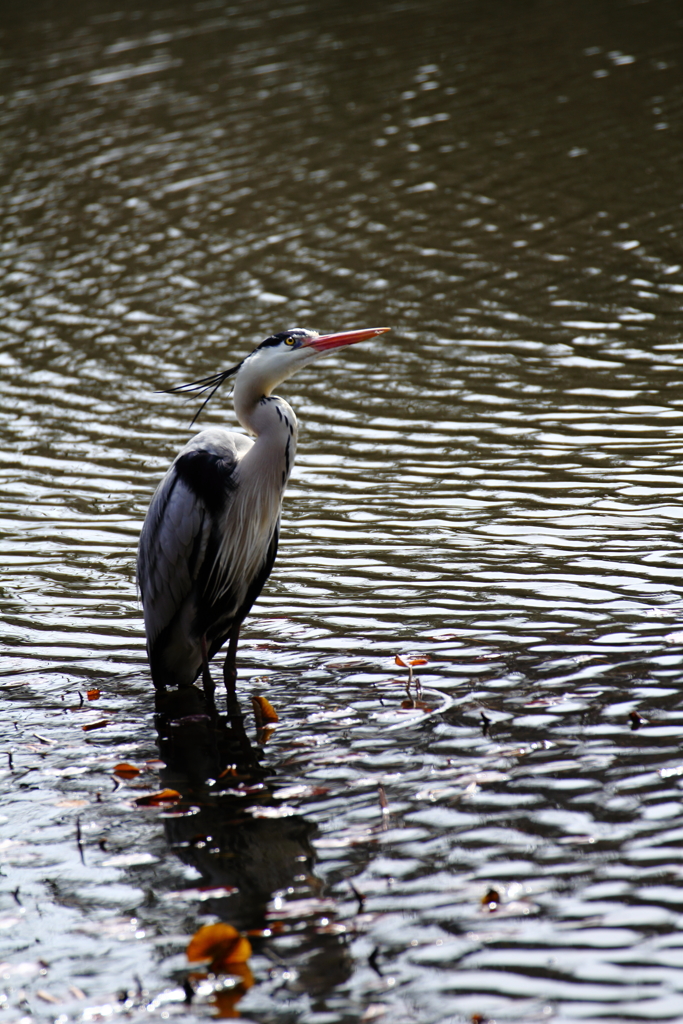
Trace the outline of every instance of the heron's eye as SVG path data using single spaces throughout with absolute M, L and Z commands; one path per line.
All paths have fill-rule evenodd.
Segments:
M 289 337 L 285 339 L 285 343 L 286 345 L 291 347 L 291 346 L 295 345 L 295 339 L 290 337 Z

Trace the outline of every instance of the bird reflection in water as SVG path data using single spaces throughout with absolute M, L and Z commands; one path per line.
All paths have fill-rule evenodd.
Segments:
M 262 750 L 249 739 L 241 717 L 224 717 L 208 711 L 202 691 L 192 687 L 158 695 L 156 720 L 160 754 L 166 766 L 162 771 L 162 784 L 178 792 L 180 799 L 173 809 L 163 812 L 164 831 L 171 850 L 183 863 L 193 868 L 199 877 L 188 885 L 189 896 L 200 901 L 196 910 L 203 923 L 209 915 L 247 935 L 255 952 L 272 962 L 265 975 L 279 974 L 284 987 L 322 998 L 351 975 L 352 967 L 344 935 L 318 925 L 318 920 L 311 910 L 291 913 L 286 905 L 310 907 L 322 905 L 322 882 L 314 875 L 314 852 L 310 841 L 317 828 L 302 815 L 294 813 L 278 799 L 276 777 L 262 766 Z M 233 1007 L 254 980 L 248 968 L 239 971 L 240 982 L 221 996 L 217 987 L 214 1000 L 219 1015 L 237 1015 Z M 189 1002 L 199 975 L 189 972 L 184 980 Z M 229 1002 L 225 1013 L 221 1014 L 221 999 Z

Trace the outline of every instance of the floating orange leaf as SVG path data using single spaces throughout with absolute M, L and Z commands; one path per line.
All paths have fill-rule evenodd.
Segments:
M 100 695 L 100 690 L 96 688 L 87 690 L 87 696 L 88 700 L 93 701 L 99 699 Z
M 157 806 L 161 804 L 178 802 L 181 798 L 181 794 L 175 790 L 166 788 L 167 789 L 141 797 L 135 800 L 136 805 L 141 806 Z
M 106 727 L 110 724 L 110 720 L 101 720 L 94 723 L 89 724 L 82 727 L 83 731 L 90 731 Z
M 114 767 L 113 772 L 120 777 L 130 779 L 140 774 L 140 769 L 133 765 L 128 763 L 119 763 Z
M 186 953 L 189 961 L 194 962 L 206 960 L 211 960 L 211 971 L 216 974 L 226 970 L 230 974 L 230 967 L 245 964 L 252 952 L 251 943 L 232 926 L 224 923 L 203 926 L 195 933 L 187 947 Z
M 429 659 L 423 656 L 408 658 L 404 658 L 398 655 L 395 658 L 395 663 L 399 666 L 411 669 L 412 667 L 425 665 L 429 663 Z
M 267 698 L 263 696 L 254 696 L 252 699 L 253 710 L 256 718 L 257 726 L 260 727 L 264 724 L 269 724 L 279 722 L 279 716 Z

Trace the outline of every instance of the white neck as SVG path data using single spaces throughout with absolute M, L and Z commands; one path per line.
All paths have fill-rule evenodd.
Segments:
M 240 423 L 250 434 L 256 436 L 257 440 L 248 456 L 248 466 L 243 467 L 245 472 L 251 471 L 260 478 L 261 486 L 266 486 L 266 477 L 271 487 L 281 493 L 289 477 L 295 459 L 298 431 L 297 420 L 293 410 L 284 399 L 270 394 L 270 389 L 263 387 L 263 375 L 250 371 L 248 361 L 237 374 L 233 396 L 235 412 Z
M 239 370 L 235 380 L 233 395 L 234 410 L 240 423 L 250 434 L 258 437 L 274 428 L 277 430 L 282 424 L 282 420 L 275 410 L 279 406 L 288 416 L 296 429 L 296 418 L 290 406 L 282 399 L 271 395 L 271 388 L 264 384 L 263 375 L 253 371 L 259 369 L 255 364 L 253 368 L 248 360 Z

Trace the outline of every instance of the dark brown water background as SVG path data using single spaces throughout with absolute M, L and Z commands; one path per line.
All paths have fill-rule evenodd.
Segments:
M 0 1022 L 83 1022 L 239 1015 L 258 1024 L 461 1024 L 476 1015 L 500 1022 L 683 1021 L 683 538 L 683 7 L 672 0 L 399 0 L 395 2 L 41 1 L 3 6 L 0 16 L 0 512 L 3 618 L 0 841 Z M 300 451 L 286 503 L 276 572 L 244 629 L 240 661 L 241 700 L 266 692 L 281 720 L 262 753 L 269 779 L 222 801 L 200 791 L 180 805 L 141 807 L 134 800 L 169 783 L 160 763 L 134 566 L 138 531 L 154 486 L 189 432 L 194 407 L 156 390 L 230 366 L 271 332 L 295 325 L 330 330 L 389 324 L 393 333 L 315 363 L 281 388 L 301 419 Z M 238 1001 L 229 975 L 188 981 L 187 940 L 201 925 L 219 920 L 259 932 L 249 964 L 255 981 Z M 409 709 L 398 655 L 421 658 L 422 705 Z M 234 424 L 227 391 L 206 413 L 203 424 Z M 133 781 L 113 776 L 120 761 L 143 768 Z

